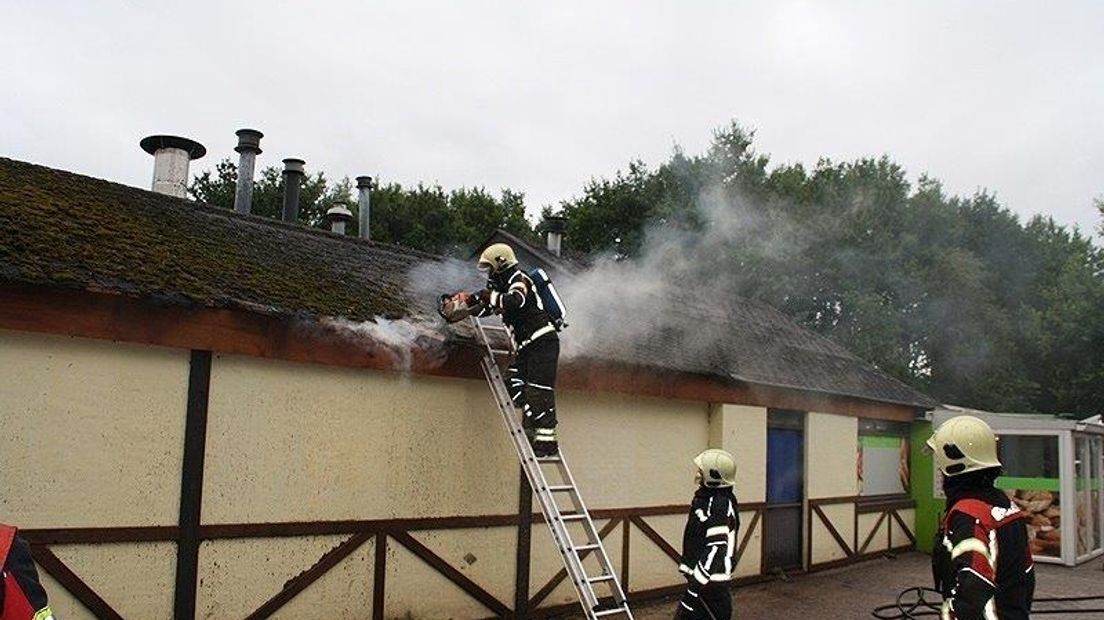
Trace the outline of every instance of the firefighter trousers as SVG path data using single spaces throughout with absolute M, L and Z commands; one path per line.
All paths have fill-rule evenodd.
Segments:
M 523 411 L 522 424 L 532 442 L 536 436 L 549 437 L 555 442 L 555 428 L 557 424 L 555 400 L 555 389 L 559 351 L 559 338 L 554 332 L 534 340 L 520 349 L 512 364 L 507 369 L 507 378 L 511 397 L 516 407 Z
M 732 596 L 729 582 L 715 582 L 702 587 L 699 591 L 699 601 L 692 612 L 687 610 L 680 605 L 675 615 L 676 620 L 732 620 Z

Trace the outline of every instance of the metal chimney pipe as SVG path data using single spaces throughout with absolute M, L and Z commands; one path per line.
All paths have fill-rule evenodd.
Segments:
M 562 241 L 566 227 L 566 221 L 564 217 L 560 216 L 548 216 L 545 221 L 545 228 L 547 232 L 547 240 L 546 245 L 547 249 L 557 257 L 561 256 L 562 246 Z
M 256 155 L 262 152 L 259 143 L 263 135 L 260 131 L 249 129 L 240 129 L 236 133 L 239 139 L 238 145 L 234 148 L 240 155 L 234 205 L 234 211 L 243 214 L 250 214 L 254 183 L 254 176 Z
M 370 240 L 370 192 L 372 180 L 371 176 L 356 176 L 358 192 L 359 230 L 359 236 L 366 240 Z
M 203 157 L 207 150 L 199 143 L 183 137 L 166 135 L 153 135 L 140 140 L 140 147 L 155 158 L 151 191 L 182 198 L 186 198 L 186 187 L 190 161 Z
M 325 216 L 326 220 L 330 222 L 332 232 L 342 235 L 346 233 L 346 223 L 352 221 L 353 217 L 352 213 L 348 208 L 346 203 L 342 201 L 338 201 L 328 210 Z
M 282 218 L 284 222 L 295 223 L 298 218 L 300 189 L 304 173 L 305 161 L 295 158 L 288 158 L 283 160 L 285 167 L 283 171 L 284 190 Z

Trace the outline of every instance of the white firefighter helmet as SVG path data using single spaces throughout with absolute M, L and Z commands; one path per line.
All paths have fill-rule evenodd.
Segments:
M 696 456 L 693 461 L 699 472 L 700 484 L 709 488 L 728 487 L 733 486 L 735 482 L 736 464 L 734 458 L 729 452 L 719 449 L 708 449 Z
M 518 263 L 514 251 L 509 245 L 502 243 L 497 243 L 489 246 L 484 250 L 480 256 L 478 265 L 480 270 L 490 273 L 497 273 L 515 265 Z
M 997 456 L 996 437 L 989 425 L 984 421 L 973 416 L 963 415 L 946 420 L 925 443 L 931 449 L 937 468 L 946 476 L 954 476 L 973 471 L 1002 466 Z

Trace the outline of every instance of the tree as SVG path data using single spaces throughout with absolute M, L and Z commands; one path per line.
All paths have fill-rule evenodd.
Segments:
M 996 410 L 1097 413 L 1104 399 L 1104 259 L 1090 240 L 1042 218 L 1024 224 L 986 191 L 966 198 L 946 196 L 937 180 L 922 175 L 913 187 L 904 170 L 886 156 L 845 162 L 819 161 L 811 170 L 797 163 L 772 167 L 768 157 L 753 151 L 754 134 L 733 123 L 716 132 L 710 149 L 694 157 L 676 149 L 669 160 L 653 170 L 636 160 L 612 178 L 591 179 L 580 197 L 562 204 L 572 245 L 590 252 L 613 252 L 645 269 L 660 270 L 676 290 L 708 289 L 714 296 L 739 295 L 760 299 L 784 311 L 801 324 L 830 337 L 878 367 L 942 401 Z
M 477 245 L 496 228 L 503 228 L 523 238 L 534 240 L 535 233 L 525 216 L 524 194 L 506 189 L 496 198 L 482 188 L 463 188 L 447 191 L 438 185 L 428 186 L 421 184 L 408 189 L 397 183 L 384 183 L 372 188 L 370 227 L 372 240 L 400 245 L 428 252 L 467 258 Z M 356 217 L 359 208 L 353 197 L 353 188 L 347 177 L 333 184 L 322 172 L 305 175 L 301 188 L 298 221 L 312 227 L 329 228 L 324 219 L 325 212 L 338 201 L 346 202 Z M 218 163 L 214 171 L 205 171 L 197 176 L 189 191 L 195 199 L 223 208 L 232 208 L 237 179 L 237 166 L 227 159 Z M 283 182 L 281 169 L 270 167 L 261 170 L 255 183 L 252 214 L 278 219 L 282 216 Z M 358 217 L 347 226 L 347 234 L 357 235 L 359 231 Z
M 309 226 L 320 228 L 329 228 L 324 219 L 325 212 L 337 202 L 353 203 L 352 185 L 347 177 L 332 185 L 323 172 L 305 174 L 301 185 L 299 205 L 298 221 Z M 228 209 L 233 208 L 237 179 L 237 166 L 227 158 L 217 164 L 214 172 L 207 170 L 198 175 L 188 190 L 193 198 L 214 206 Z M 259 174 L 254 184 L 251 213 L 276 219 L 282 218 L 284 185 L 282 171 L 275 167 L 265 167 Z M 353 220 L 351 234 L 357 234 L 357 223 Z

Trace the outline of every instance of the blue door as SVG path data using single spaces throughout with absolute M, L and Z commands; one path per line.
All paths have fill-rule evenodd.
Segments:
M 771 425 L 769 419 L 767 434 L 767 470 L 766 509 L 764 517 L 765 571 L 797 569 L 802 568 L 802 535 L 804 452 L 803 431 L 790 423 L 781 427 Z

